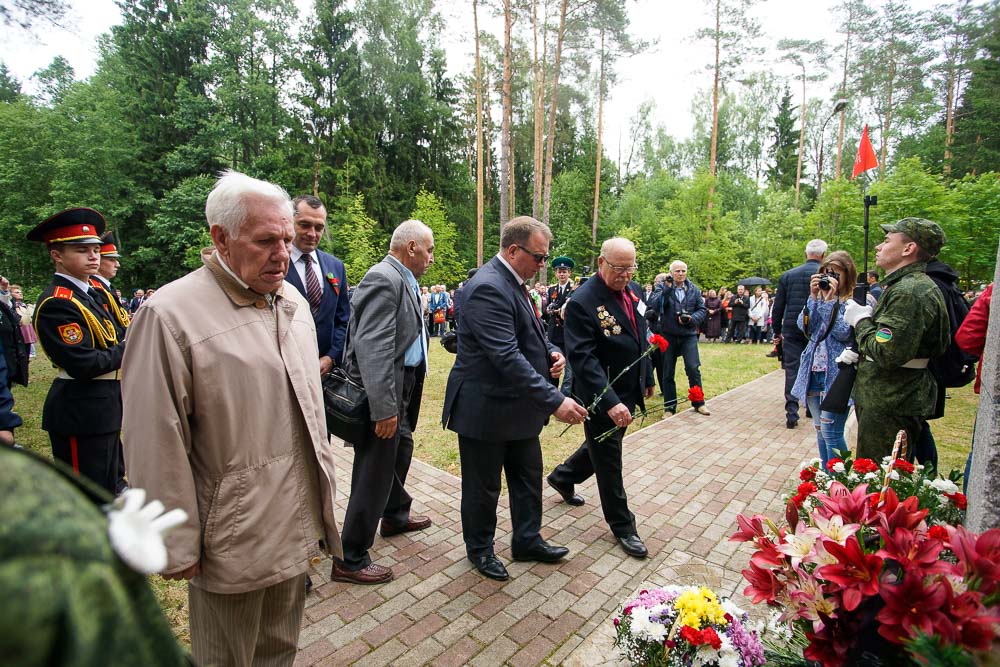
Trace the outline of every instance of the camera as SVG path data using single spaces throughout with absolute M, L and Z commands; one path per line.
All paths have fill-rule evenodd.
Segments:
M 690 312 L 686 309 L 682 309 L 677 316 L 678 323 L 684 326 L 690 325 L 692 321 L 692 316 Z
M 831 277 L 836 280 L 839 278 L 837 273 L 828 271 L 824 273 L 824 275 L 819 278 L 818 283 L 819 287 L 824 290 L 829 290 L 832 286 L 830 279 Z
M 665 279 L 665 282 L 671 285 L 675 284 L 674 283 L 674 280 L 672 276 L 673 275 L 668 274 Z

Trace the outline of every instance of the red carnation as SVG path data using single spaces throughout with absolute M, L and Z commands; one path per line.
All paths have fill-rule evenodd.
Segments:
M 816 484 L 810 481 L 807 481 L 800 484 L 797 488 L 798 494 L 803 496 L 807 496 L 812 493 L 816 492 L 818 488 Z
M 946 493 L 944 494 L 958 509 L 963 510 L 967 510 L 967 499 L 965 495 L 959 491 L 955 493 Z
M 680 637 L 690 644 L 695 646 L 700 645 L 705 643 L 701 632 L 690 626 L 684 625 L 680 631 Z
M 927 534 L 929 538 L 944 540 L 948 540 L 948 533 L 945 527 L 940 525 L 932 525 L 928 530 Z
M 827 462 L 826 467 L 828 470 L 833 471 L 834 467 L 837 463 L 843 463 L 843 460 L 839 458 L 832 458 Z
M 688 398 L 691 403 L 700 403 L 704 402 L 704 395 L 703 391 L 701 387 L 696 385 L 696 386 L 690 388 L 689 391 Z
M 668 341 L 659 334 L 653 334 L 650 339 L 650 344 L 658 347 L 661 353 L 666 351 L 669 345 Z
M 913 473 L 915 469 L 913 464 L 903 459 L 897 459 L 893 462 L 892 466 L 894 469 L 902 471 L 906 473 Z
M 721 639 L 714 628 L 708 627 L 701 631 L 703 642 L 711 645 L 713 649 L 718 650 L 721 648 L 722 644 Z
M 806 481 L 811 481 L 816 478 L 817 467 L 811 466 L 802 470 L 801 470 L 799 475 L 801 480 Z
M 873 460 L 866 458 L 860 458 L 855 460 L 852 469 L 855 472 L 863 474 L 876 471 L 879 469 L 877 465 Z

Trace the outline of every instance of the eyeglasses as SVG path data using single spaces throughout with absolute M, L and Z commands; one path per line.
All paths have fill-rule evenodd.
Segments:
M 524 247 L 516 243 L 515 246 L 528 254 L 532 256 L 532 257 L 536 263 L 543 263 L 547 261 L 550 256 L 549 254 L 535 253 Z
M 638 265 L 624 266 L 618 266 L 611 263 L 605 260 L 606 264 L 616 273 L 620 274 L 629 273 L 635 273 L 638 269 Z

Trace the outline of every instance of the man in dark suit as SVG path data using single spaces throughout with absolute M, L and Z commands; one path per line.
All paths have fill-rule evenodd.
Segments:
M 290 251 L 290 267 L 286 278 L 309 302 L 317 333 L 321 373 L 325 374 L 342 361 L 351 305 L 348 296 L 348 285 L 344 263 L 336 257 L 318 249 L 326 227 L 327 212 L 321 200 L 313 196 L 304 195 L 294 198 L 294 237 Z
M 786 427 L 791 429 L 796 427 L 799 419 L 799 401 L 790 393 L 798 375 L 800 358 L 807 342 L 806 338 L 797 325 L 797 317 L 807 302 L 810 292 L 810 282 L 812 275 L 818 273 L 820 264 L 827 250 L 827 243 L 820 239 L 814 239 L 807 243 L 805 251 L 806 259 L 805 263 L 787 271 L 780 276 L 777 290 L 772 308 L 772 327 L 775 341 L 781 343 L 782 356 L 781 361 L 785 374 L 785 393 Z
M 356 443 L 350 495 L 342 533 L 344 560 L 334 559 L 331 576 L 333 580 L 362 584 L 379 584 L 393 579 L 392 569 L 371 561 L 369 554 L 380 519 L 383 538 L 431 526 L 431 518 L 410 514 L 412 499 L 404 488 L 413 452 L 412 432 L 417 423 L 427 362 L 427 338 L 420 310 L 418 281 L 433 261 L 434 241 L 430 228 L 418 220 L 407 220 L 397 227 L 390 241 L 390 254 L 370 269 L 358 285 L 353 298 L 353 315 L 350 319 L 346 368 L 352 378 L 366 387 L 372 425 L 366 442 Z
M 128 309 L 131 315 L 134 315 L 135 313 L 145 300 L 145 291 L 142 289 L 137 289 L 134 291 L 133 298 L 129 301 Z
M 562 354 L 548 341 L 524 283 L 547 261 L 551 232 L 536 219 L 522 216 L 509 221 L 502 231 L 500 253 L 483 266 L 463 289 L 462 314 L 459 324 L 457 357 L 448 380 L 443 411 L 443 425 L 458 433 L 462 478 L 461 522 L 468 557 L 485 577 L 504 581 L 510 576 L 493 551 L 502 470 L 506 473 L 510 498 L 512 525 L 512 554 L 515 560 L 557 561 L 569 553 L 567 548 L 550 546 L 540 536 L 542 505 L 542 461 L 539 434 L 551 415 L 566 423 L 581 423 L 586 417 L 586 410 L 559 392 L 556 384 L 566 362 Z
M 569 299 L 572 292 L 571 273 L 576 264 L 573 259 L 565 256 L 555 258 L 552 263 L 558 282 L 548 289 L 546 311 L 548 315 L 548 339 L 554 345 L 565 355 L 565 339 L 562 309 Z M 572 379 L 571 365 L 567 364 L 561 387 L 562 393 L 567 396 L 571 395 Z
M 48 393 L 42 413 L 42 428 L 48 432 L 54 457 L 71 466 L 76 473 L 87 477 L 113 494 L 119 490 L 119 433 L 122 421 L 122 408 L 119 375 L 125 344 L 119 341 L 114 326 L 87 282 L 99 269 L 101 238 L 106 223 L 100 213 L 88 208 L 75 208 L 60 212 L 35 227 L 27 236 L 28 240 L 44 242 L 55 265 L 55 275 L 51 284 L 42 293 L 35 311 L 35 327 L 41 345 L 59 372 Z
M 584 426 L 587 441 L 547 477 L 548 483 L 570 504 L 579 505 L 583 499 L 573 494 L 573 487 L 595 474 L 605 519 L 624 551 L 639 559 L 647 555 L 647 549 L 638 536 L 634 516 L 629 509 L 622 476 L 622 440 L 637 405 L 644 408 L 644 398 L 652 396 L 654 388 L 651 361 L 646 357 L 635 363 L 647 349 L 645 309 L 638 307 L 641 298 L 627 287 L 636 269 L 634 244 L 625 238 L 610 238 L 602 245 L 596 277 L 577 289 L 566 308 L 566 343 L 569 362 L 573 369 L 573 391 L 588 407 L 597 403 L 589 420 Z M 610 380 L 630 365 L 635 364 L 601 396 Z M 597 443 L 594 438 L 616 428 L 611 436 Z

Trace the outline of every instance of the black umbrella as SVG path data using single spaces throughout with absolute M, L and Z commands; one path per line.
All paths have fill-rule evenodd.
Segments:
M 761 286 L 772 285 L 771 281 L 765 278 L 759 277 L 748 277 L 750 278 L 741 279 L 738 283 L 738 285 L 742 285 L 750 287 L 757 286 Z

